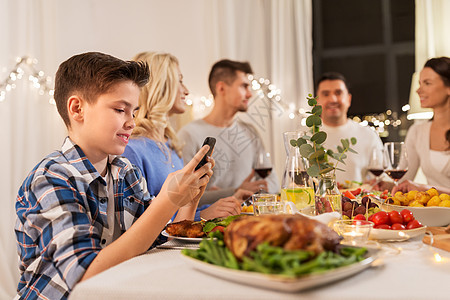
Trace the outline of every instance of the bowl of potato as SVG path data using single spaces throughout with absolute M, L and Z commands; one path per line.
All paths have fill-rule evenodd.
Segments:
M 450 196 L 447 194 L 439 194 L 436 189 L 433 188 L 427 191 L 410 191 L 407 193 L 398 192 L 381 203 L 382 210 L 389 211 L 395 210 L 400 211 L 406 208 L 412 212 L 416 219 L 420 221 L 423 225 L 430 226 L 446 226 L 450 224 Z

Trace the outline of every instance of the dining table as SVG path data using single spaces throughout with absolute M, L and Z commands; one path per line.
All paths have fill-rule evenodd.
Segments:
M 210 273 L 206 273 L 194 267 L 185 260 L 179 248 L 196 248 L 194 244 L 171 240 L 159 248 L 154 248 L 143 254 L 128 260 L 76 285 L 70 295 L 70 300 L 109 299 L 334 299 L 356 300 L 379 299 L 421 299 L 450 299 L 450 252 L 435 248 L 422 242 L 423 234 L 405 241 L 397 242 L 371 242 L 371 247 L 378 247 L 378 258 L 368 267 L 357 273 L 335 281 L 303 290 L 292 292 L 274 290 L 269 287 L 259 287 L 249 280 L 228 280 Z

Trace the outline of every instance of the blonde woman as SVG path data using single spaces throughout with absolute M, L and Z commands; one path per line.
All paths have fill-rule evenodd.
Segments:
M 148 190 L 150 194 L 156 196 L 159 192 L 165 180 L 169 174 L 183 168 L 184 164 L 181 155 L 181 144 L 169 121 L 169 116 L 173 114 L 180 114 L 185 112 L 185 97 L 190 93 L 183 82 L 183 76 L 180 70 L 178 59 L 169 53 L 145 52 L 137 55 L 134 60 L 147 62 L 150 70 L 150 82 L 141 90 L 139 108 L 135 118 L 136 126 L 123 155 L 140 168 L 147 181 Z M 192 211 L 183 208 L 179 211 L 175 221 L 187 219 L 199 220 L 238 214 L 241 212 L 241 202 L 243 197 L 248 196 L 252 193 L 242 190 L 230 197 L 221 199 L 210 206 L 206 205 L 198 208 L 194 215 Z

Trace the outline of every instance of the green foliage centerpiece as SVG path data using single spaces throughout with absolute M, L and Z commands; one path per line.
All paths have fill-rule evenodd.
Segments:
M 344 160 L 347 158 L 346 152 L 358 153 L 350 147 L 355 145 L 357 141 L 353 136 L 351 139 L 341 139 L 341 145 L 337 146 L 335 152 L 331 149 L 326 149 L 323 145 L 326 140 L 327 136 L 326 132 L 320 130 L 322 123 L 321 117 L 322 113 L 322 106 L 317 104 L 317 98 L 312 97 L 310 93 L 307 98 L 308 105 L 312 107 L 311 111 L 307 112 L 309 115 L 306 120 L 306 125 L 310 130 L 311 135 L 307 134 L 295 140 L 290 140 L 290 144 L 294 147 L 298 147 L 301 156 L 308 160 L 309 165 L 307 169 L 307 174 L 316 179 L 317 186 L 315 194 L 315 204 L 316 214 L 335 211 L 342 212 L 341 201 L 341 196 L 336 184 L 335 174 L 336 170 L 345 171 L 336 167 L 339 162 L 345 164 Z

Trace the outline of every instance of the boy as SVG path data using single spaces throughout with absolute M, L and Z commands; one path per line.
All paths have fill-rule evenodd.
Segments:
M 169 175 L 158 196 L 152 199 L 147 192 L 146 183 L 139 170 L 127 160 L 118 156 L 123 153 L 134 126 L 134 114 L 138 108 L 140 88 L 147 83 L 149 75 L 148 65 L 141 62 L 126 62 L 105 54 L 92 52 L 73 56 L 61 64 L 55 78 L 55 99 L 58 111 L 68 128 L 68 135 L 61 149 L 44 158 L 30 173 L 19 190 L 16 205 L 17 220 L 15 228 L 20 260 L 20 278 L 17 298 L 66 299 L 76 284 L 128 259 L 143 253 L 155 242 L 166 224 L 177 210 L 187 216 L 193 216 L 199 200 L 212 173 L 213 160 L 195 172 L 195 167 L 208 150 L 208 146 L 203 147 L 186 167 Z

